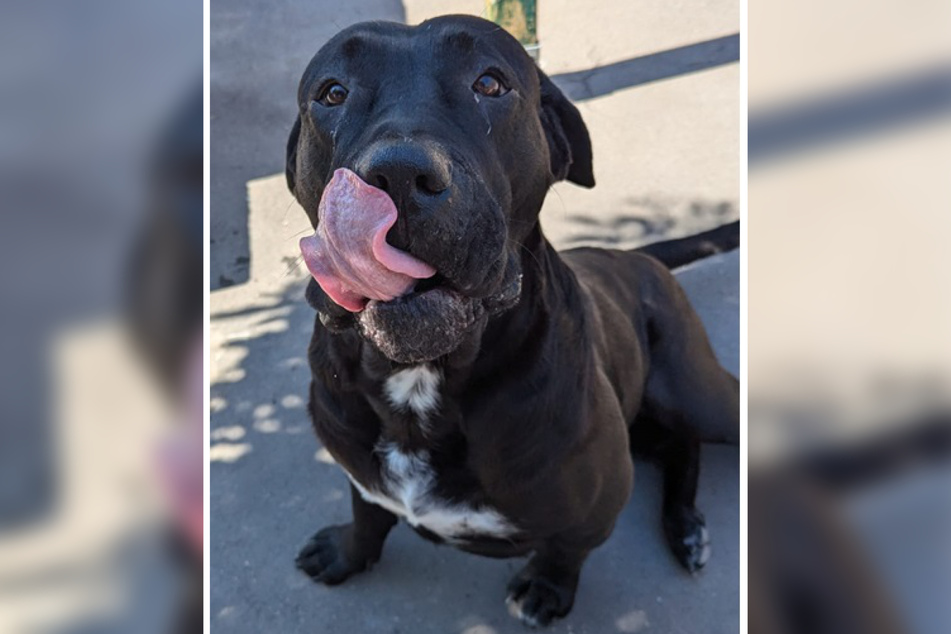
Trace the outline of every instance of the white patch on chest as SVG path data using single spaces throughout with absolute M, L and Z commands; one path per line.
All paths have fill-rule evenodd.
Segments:
M 435 474 L 428 462 L 427 452 L 405 453 L 390 445 L 379 448 L 382 458 L 383 491 L 369 491 L 347 472 L 349 478 L 366 501 L 376 504 L 407 520 L 412 526 L 421 526 L 435 533 L 451 543 L 464 541 L 457 538 L 466 535 L 480 535 L 505 538 L 515 532 L 515 527 L 496 511 L 489 508 L 477 509 L 467 505 L 449 503 L 435 497 L 432 492 L 435 482 Z
M 426 419 L 430 413 L 437 407 L 439 400 L 439 385 L 441 377 L 438 371 L 425 364 L 397 371 L 385 380 L 384 391 L 392 406 L 397 409 L 409 408 L 422 420 Z

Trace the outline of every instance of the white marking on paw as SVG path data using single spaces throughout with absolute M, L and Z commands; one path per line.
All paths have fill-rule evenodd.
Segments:
M 537 619 L 532 615 L 525 614 L 522 609 L 524 598 L 517 600 L 515 600 L 510 596 L 506 598 L 506 604 L 509 614 L 513 617 L 519 620 L 528 627 L 535 628 L 539 626 Z
M 426 364 L 421 364 L 410 368 L 406 368 L 396 372 L 387 378 L 384 387 L 385 394 L 393 407 L 399 409 L 409 408 L 422 419 L 428 418 L 429 413 L 437 407 L 439 400 L 439 393 L 438 389 L 441 378 L 440 373 Z
M 476 508 L 463 504 L 452 504 L 439 499 L 433 493 L 435 482 L 435 474 L 428 462 L 428 452 L 402 452 L 393 445 L 385 445 L 378 448 L 382 458 L 383 491 L 372 491 L 367 489 L 348 473 L 349 477 L 364 499 L 406 519 L 412 526 L 422 526 L 452 543 L 462 541 L 456 538 L 464 535 L 475 534 L 497 537 L 506 537 L 515 532 L 515 527 L 497 511 L 488 507 Z
M 701 526 L 699 533 L 694 533 L 684 538 L 683 541 L 684 545 L 688 547 L 695 556 L 695 562 L 698 567 L 704 566 L 707 562 L 711 553 L 710 543 L 708 530 L 705 526 Z M 696 553 L 699 549 L 699 554 Z

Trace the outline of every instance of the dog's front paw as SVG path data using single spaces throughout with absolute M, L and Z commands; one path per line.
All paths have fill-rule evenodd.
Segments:
M 665 518 L 664 527 L 668 542 L 675 556 L 682 566 L 691 573 L 695 573 L 702 569 L 708 560 L 711 552 L 709 535 L 703 515 L 695 509 L 683 509 Z
M 352 524 L 327 527 L 316 533 L 300 551 L 295 561 L 297 567 L 313 579 L 329 585 L 339 584 L 352 575 L 367 569 L 373 562 L 367 558 L 358 556 L 354 552 L 352 532 L 353 528 Z
M 575 590 L 573 584 L 561 585 L 527 569 L 519 573 L 509 584 L 506 602 L 510 614 L 529 627 L 543 627 L 549 625 L 553 619 L 565 616 L 572 608 Z

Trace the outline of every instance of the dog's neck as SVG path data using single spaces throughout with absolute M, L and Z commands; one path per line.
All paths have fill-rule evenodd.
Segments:
M 525 239 L 520 242 L 522 281 L 521 295 L 517 304 L 504 312 L 491 317 L 485 327 L 475 334 L 480 338 L 474 348 L 479 351 L 478 358 L 471 359 L 472 364 L 484 366 L 490 361 L 495 365 L 503 365 L 513 359 L 530 357 L 543 339 L 551 334 L 564 312 L 564 307 L 579 291 L 577 280 L 572 271 L 545 237 L 540 225 L 536 224 Z

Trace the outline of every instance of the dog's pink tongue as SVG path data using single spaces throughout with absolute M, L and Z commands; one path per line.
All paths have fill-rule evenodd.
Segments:
M 410 255 L 393 247 L 386 242 L 386 235 L 397 219 L 397 208 L 385 192 L 367 184 L 349 169 L 338 169 L 324 191 L 319 207 L 316 234 L 301 239 L 300 248 L 307 267 L 320 286 L 334 302 L 351 312 L 360 312 L 370 299 L 388 301 L 404 294 L 411 289 L 416 280 L 434 276 L 435 269 Z

